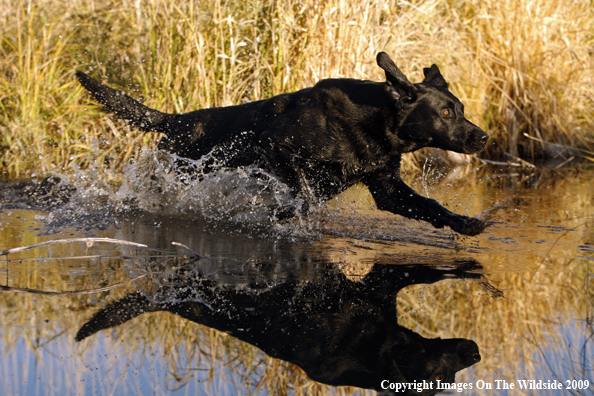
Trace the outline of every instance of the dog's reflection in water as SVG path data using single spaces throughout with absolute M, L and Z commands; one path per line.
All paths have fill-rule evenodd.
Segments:
M 112 303 L 95 314 L 77 333 L 76 340 L 80 341 L 103 329 L 119 325 L 143 313 L 159 311 L 169 311 L 192 321 L 224 332 L 258 347 L 270 356 L 290 362 L 302 368 L 312 380 L 335 386 L 344 385 L 380 390 L 389 382 L 410 383 L 428 381 L 454 382 L 455 373 L 476 363 L 481 359 L 476 342 L 464 339 L 429 339 L 397 324 L 396 294 L 405 286 L 420 283 L 433 283 L 446 278 L 483 278 L 475 272 L 482 267 L 475 261 L 449 262 L 448 270 L 419 265 L 375 265 L 362 281 L 353 282 L 330 264 L 317 268 L 318 275 L 299 277 L 277 284 L 266 280 L 266 264 L 261 264 L 263 279 L 253 279 L 253 287 L 233 287 L 216 279 L 203 276 L 196 263 L 169 273 L 153 293 L 136 292 Z M 432 388 L 420 394 L 437 393 L 435 382 Z

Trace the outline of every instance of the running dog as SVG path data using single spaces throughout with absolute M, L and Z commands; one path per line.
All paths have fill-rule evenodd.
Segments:
M 463 104 L 448 89 L 448 85 L 436 64 L 424 69 L 424 81 L 412 84 L 385 52 L 377 54 L 377 65 L 385 71 L 386 82 L 378 82 L 349 79 L 324 79 L 312 87 L 262 100 L 234 106 L 204 109 L 182 114 L 168 114 L 147 107 L 120 91 L 107 87 L 80 71 L 75 72 L 78 80 L 105 109 L 143 131 L 164 132 L 159 149 L 193 160 L 198 159 L 209 153 L 214 156 L 218 167 L 237 167 L 255 165 L 277 177 L 289 187 L 292 195 L 303 202 L 301 208 L 288 207 L 275 211 L 274 216 L 281 219 L 307 213 L 311 204 L 330 199 L 356 183 L 362 182 L 369 188 L 378 208 L 409 218 L 428 222 L 437 228 L 449 227 L 460 234 L 478 235 L 490 224 L 486 221 L 457 214 L 446 209 L 435 200 L 423 197 L 403 182 L 400 175 L 401 155 L 427 146 L 468 154 L 480 152 L 486 145 L 489 135 L 465 118 Z

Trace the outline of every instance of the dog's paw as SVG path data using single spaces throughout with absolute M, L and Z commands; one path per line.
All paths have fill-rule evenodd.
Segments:
M 477 235 L 483 232 L 486 228 L 493 223 L 489 221 L 485 221 L 475 218 L 461 216 L 449 225 L 451 229 L 460 234 L 471 236 Z
M 474 236 L 480 234 L 488 227 L 494 223 L 490 220 L 497 211 L 508 208 L 505 204 L 498 204 L 480 213 L 474 218 L 463 216 L 456 217 L 449 225 L 455 232 L 465 235 Z
M 503 203 L 497 204 L 481 212 L 476 215 L 476 218 L 482 221 L 487 222 L 500 210 L 506 210 L 508 207 L 507 203 Z

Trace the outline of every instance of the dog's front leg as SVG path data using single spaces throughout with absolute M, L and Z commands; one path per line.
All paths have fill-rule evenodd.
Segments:
M 488 225 L 488 223 L 478 219 L 456 214 L 450 211 L 445 208 L 435 200 L 421 196 L 415 191 L 401 180 L 399 174 L 393 173 L 382 174 L 371 175 L 365 182 L 374 198 L 378 209 L 387 211 L 413 219 L 427 221 L 437 228 L 442 228 L 448 226 L 455 231 L 461 234 L 468 235 L 476 235 L 482 232 Z

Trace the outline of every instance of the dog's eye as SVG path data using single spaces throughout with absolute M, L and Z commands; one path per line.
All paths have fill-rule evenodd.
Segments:
M 442 112 L 443 115 L 445 116 L 449 116 L 451 113 L 449 109 L 444 109 Z

